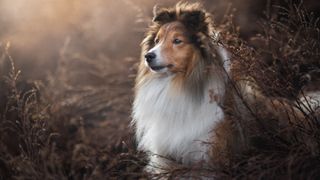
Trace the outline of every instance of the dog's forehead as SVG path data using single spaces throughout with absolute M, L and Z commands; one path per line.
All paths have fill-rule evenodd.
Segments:
M 186 33 L 186 30 L 184 25 L 180 22 L 176 21 L 177 22 L 171 22 L 163 25 L 158 32 L 158 35 L 167 35 L 171 33 L 180 34 L 182 35 Z

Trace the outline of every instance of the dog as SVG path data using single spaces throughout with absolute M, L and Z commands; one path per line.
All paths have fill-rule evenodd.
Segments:
M 288 123 L 307 123 L 308 115 L 314 113 L 319 114 L 320 91 L 318 79 L 304 90 L 307 93 L 297 96 L 298 104 L 291 100 L 280 98 L 272 98 L 264 95 L 254 81 L 234 81 L 238 78 L 233 77 L 233 65 L 230 59 L 230 54 L 219 42 L 219 33 L 214 28 L 210 14 L 204 10 L 199 3 L 178 3 L 175 7 L 166 9 L 155 8 L 153 21 L 142 43 L 141 59 L 135 85 L 135 96 L 132 115 L 139 149 L 148 153 L 149 157 L 149 163 L 145 169 L 150 172 L 159 172 L 171 166 L 170 159 L 188 166 L 200 162 L 207 162 L 215 158 L 217 163 L 228 164 L 228 159 L 247 148 L 256 135 L 261 133 L 257 126 L 263 126 L 272 130 L 280 129 Z M 257 123 L 255 115 L 263 117 L 268 117 L 268 121 Z M 244 74 L 243 79 L 247 78 Z M 286 136 L 290 135 L 290 131 Z
M 223 107 L 228 81 L 228 74 L 230 70 L 230 62 L 227 51 L 218 42 L 218 34 L 214 29 L 211 16 L 208 12 L 204 11 L 198 3 L 191 4 L 185 3 L 178 3 L 174 8 L 164 9 L 160 9 L 154 8 L 154 15 L 152 23 L 145 38 L 142 43 L 142 56 L 135 84 L 135 97 L 133 105 L 133 123 L 136 133 L 136 138 L 138 142 L 138 148 L 149 153 L 149 162 L 148 167 L 152 169 L 169 167 L 169 161 L 165 158 L 169 158 L 186 165 L 190 165 L 197 162 L 208 162 L 210 145 L 206 143 L 210 141 L 214 127 L 225 118 Z

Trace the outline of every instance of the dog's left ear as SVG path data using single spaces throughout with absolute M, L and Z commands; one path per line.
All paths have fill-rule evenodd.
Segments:
M 171 11 L 167 9 L 160 9 L 156 4 L 153 8 L 153 14 L 154 16 L 152 21 L 155 22 L 161 23 L 165 23 L 169 22 L 173 20 L 175 16 L 174 12 Z
M 205 12 L 204 12 L 200 10 L 196 11 L 186 12 L 182 14 L 182 18 L 184 22 L 185 25 L 191 29 L 198 31 L 203 31 L 207 29 L 205 21 L 206 20 L 206 16 Z

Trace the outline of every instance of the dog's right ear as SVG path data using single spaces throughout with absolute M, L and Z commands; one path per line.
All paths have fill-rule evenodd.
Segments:
M 163 23 L 169 22 L 173 20 L 175 15 L 174 12 L 171 12 L 167 9 L 160 9 L 156 4 L 153 8 L 153 14 L 154 16 L 152 21 L 154 22 Z

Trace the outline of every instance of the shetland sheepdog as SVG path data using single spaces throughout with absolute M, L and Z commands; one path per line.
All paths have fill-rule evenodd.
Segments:
M 170 164 L 170 159 L 188 166 L 197 162 L 206 162 L 213 157 L 224 158 L 220 154 L 239 152 L 247 144 L 245 135 L 247 126 L 249 132 L 257 133 L 252 126 L 252 118 L 241 101 L 245 100 L 247 104 L 255 109 L 280 120 L 271 125 L 267 125 L 269 128 L 295 118 L 304 119 L 306 115 L 296 108 L 297 104 L 288 100 L 266 97 L 252 84 L 245 82 L 236 82 L 236 90 L 238 87 L 243 95 L 242 99 L 235 95 L 230 85 L 234 85 L 229 79 L 232 75 L 229 54 L 225 48 L 219 44 L 219 36 L 213 26 L 210 14 L 203 10 L 199 4 L 178 3 L 174 8 L 162 9 L 155 8 L 153 21 L 142 43 L 142 55 L 135 86 L 135 96 L 132 115 L 139 149 L 149 153 L 149 164 L 146 169 L 152 172 L 167 168 Z M 305 95 L 296 98 L 301 102 L 303 111 L 320 113 L 320 92 L 319 81 L 315 81 L 313 89 L 308 89 Z M 239 121 L 228 121 L 226 106 L 236 110 L 245 127 L 240 127 Z M 270 121 L 262 123 L 270 124 Z
M 223 106 L 226 92 L 226 88 L 228 81 L 227 74 L 230 68 L 230 62 L 228 58 L 228 53 L 223 47 L 218 44 L 218 36 L 213 27 L 210 14 L 205 11 L 197 4 L 178 3 L 174 8 L 166 9 L 154 9 L 154 16 L 153 21 L 142 43 L 142 55 L 135 86 L 135 97 L 133 107 L 133 123 L 136 129 L 136 136 L 138 143 L 138 148 L 149 153 L 149 167 L 164 167 L 168 166 L 168 162 L 165 158 L 169 158 L 186 165 L 208 160 L 208 151 L 210 147 L 206 142 L 209 142 L 212 137 L 212 131 L 216 124 L 224 120 L 224 116 Z

